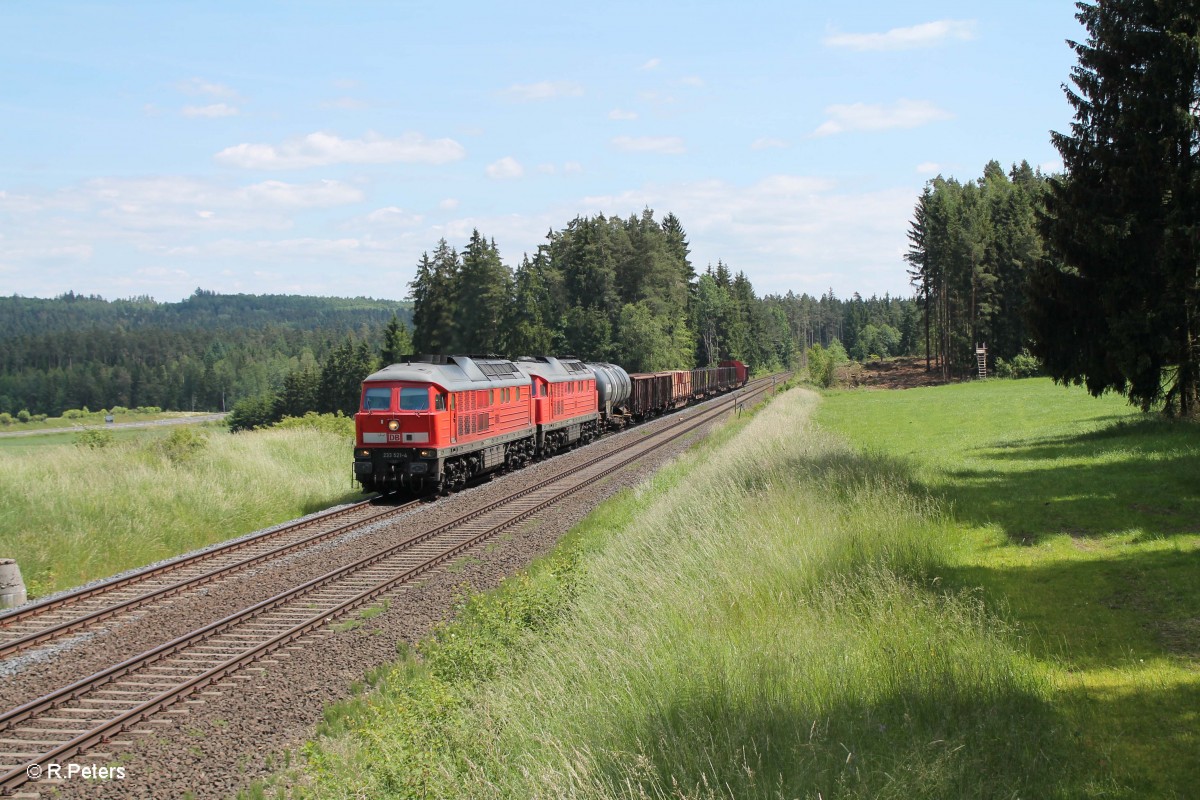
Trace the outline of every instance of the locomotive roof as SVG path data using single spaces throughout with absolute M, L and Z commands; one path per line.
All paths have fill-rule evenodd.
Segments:
M 423 383 L 434 383 L 450 391 L 476 390 L 527 384 L 528 378 L 510 361 L 502 358 L 462 356 L 407 356 L 406 361 L 387 366 L 365 378 L 365 382 L 399 381 Z
M 517 361 L 515 366 L 524 373 L 531 375 L 536 375 L 550 382 L 561 382 L 580 379 L 586 380 L 594 377 L 591 369 L 578 359 L 570 356 L 559 358 L 548 356 L 536 356 L 534 357 L 522 357 Z

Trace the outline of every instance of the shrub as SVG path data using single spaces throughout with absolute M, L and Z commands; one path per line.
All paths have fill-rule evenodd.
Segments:
M 250 430 L 270 425 L 280 419 L 276 412 L 276 399 L 271 393 L 252 397 L 244 398 L 235 403 L 227 419 L 230 432 L 235 433 L 241 431 Z
M 997 357 L 995 364 L 997 377 L 1010 378 L 1022 378 L 1038 376 L 1041 372 L 1040 362 L 1024 348 L 1009 362 Z
M 834 340 L 828 348 L 824 348 L 819 344 L 815 344 L 808 349 L 808 368 L 810 380 L 817 385 L 826 388 L 832 386 L 836 368 L 848 360 L 847 354 L 840 341 Z
M 117 405 L 112 407 L 110 411 L 113 415 L 127 413 L 130 410 L 123 406 Z
M 27 409 L 22 409 L 17 413 L 17 418 L 20 422 L 24 423 L 28 423 L 32 420 L 32 416 Z
M 88 413 L 86 409 L 68 409 L 62 412 L 62 419 L 80 419 L 86 417 Z
M 349 436 L 354 436 L 354 422 L 352 417 L 347 417 L 339 411 L 332 414 L 319 414 L 310 410 L 301 417 L 286 416 L 271 427 L 285 429 L 309 429 L 328 432 L 338 435 Z
M 206 436 L 191 426 L 177 426 L 166 437 L 154 442 L 154 448 L 165 457 L 173 461 L 180 461 L 191 457 L 204 448 L 208 441 Z
M 115 442 L 115 438 L 112 432 L 108 430 L 100 428 L 91 428 L 87 429 L 82 429 L 76 434 L 75 443 L 77 446 L 98 449 L 112 446 Z
M 6 412 L 0 412 L 0 425 L 8 426 L 14 424 L 14 418 L 10 413 Z

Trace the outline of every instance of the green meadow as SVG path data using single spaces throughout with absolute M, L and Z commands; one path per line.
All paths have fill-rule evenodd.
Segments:
M 168 429 L 123 429 L 11 438 L 0 443 L 0 556 L 16 558 L 32 597 L 67 588 L 192 550 L 336 504 L 363 497 L 353 486 L 349 468 L 352 440 L 345 434 L 306 426 L 230 435 L 223 427 L 175 426 Z
M 389 666 L 367 675 L 359 697 L 328 709 L 320 735 L 304 748 L 301 761 L 247 792 L 248 797 L 1013 798 L 1188 797 L 1200 780 L 1196 731 L 1200 673 L 1197 669 L 1197 496 L 1200 437 L 1195 426 L 1145 419 L 1116 398 L 1097 399 L 1041 380 L 987 382 L 902 392 L 789 392 L 698 445 L 647 484 L 601 505 L 548 556 L 492 593 L 464 597 L 455 619 Z
M 1200 783 L 1200 556 L 1200 425 L 1141 415 L 1116 396 L 1093 399 L 1080 389 L 1056 386 L 1046 379 L 984 382 L 899 392 L 835 393 L 826 398 L 816 417 L 823 426 L 838 431 L 865 452 L 901 461 L 921 490 L 939 501 L 959 532 L 953 559 L 942 573 L 950 586 L 979 590 L 990 611 L 1020 628 L 1027 652 L 1044 667 L 1054 686 L 1054 699 L 1091 767 L 1131 797 L 1189 797 Z

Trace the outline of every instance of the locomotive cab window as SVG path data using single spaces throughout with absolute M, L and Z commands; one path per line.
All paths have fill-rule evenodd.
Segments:
M 427 388 L 421 387 L 401 387 L 400 405 L 401 411 L 425 411 L 429 410 L 429 393 Z
M 446 398 L 444 394 L 438 393 L 435 397 L 435 410 L 442 411 L 446 410 Z
M 363 404 L 363 410 L 388 410 L 391 406 L 391 388 L 368 388 L 365 393 Z

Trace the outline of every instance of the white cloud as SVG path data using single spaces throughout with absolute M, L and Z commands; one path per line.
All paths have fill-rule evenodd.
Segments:
M 454 198 L 445 198 L 439 202 L 438 207 L 443 210 L 453 210 L 457 208 L 460 203 L 458 199 Z
M 390 206 L 375 210 L 366 215 L 365 219 L 369 224 L 387 227 L 414 227 L 423 223 L 424 219 L 423 215 L 412 213 L 395 206 Z
M 703 88 L 706 84 L 704 80 L 697 76 L 687 76 L 679 81 L 683 85 L 698 88 Z
M 486 167 L 486 174 L 493 179 L 511 179 L 521 177 L 524 173 L 524 168 L 517 160 L 509 156 L 507 156 L 494 162 Z
M 298 169 L 344 163 L 360 164 L 407 163 L 441 164 L 462 159 L 466 150 L 457 142 L 449 138 L 429 139 L 418 133 L 411 132 L 394 139 L 389 139 L 370 132 L 361 139 L 343 139 L 333 134 L 317 132 L 300 138 L 288 140 L 280 145 L 243 143 L 220 151 L 214 158 L 220 163 L 251 169 Z
M 751 149 L 755 150 L 776 149 L 781 149 L 790 147 L 790 143 L 782 139 L 770 137 L 760 137 L 751 143 Z
M 237 115 L 239 112 L 237 108 L 224 103 L 218 103 L 205 106 L 185 106 L 182 111 L 183 116 L 190 117 L 198 117 L 217 118 Z
M 916 172 L 922 175 L 935 176 L 941 172 L 941 165 L 936 162 L 924 162 L 916 166 Z
M 941 20 L 907 27 L 891 29 L 884 33 L 840 34 L 831 33 L 825 37 L 824 42 L 827 46 L 844 48 L 860 51 L 888 51 L 914 49 L 935 46 L 951 40 L 966 41 L 976 38 L 976 22 L 972 20 Z
M 176 87 L 180 92 L 190 95 L 206 95 L 216 97 L 226 97 L 233 98 L 238 96 L 237 92 L 231 88 L 222 84 L 215 83 L 196 77 L 177 83 Z
M 640 137 L 620 136 L 612 139 L 611 143 L 620 150 L 628 152 L 649 152 L 663 154 L 681 154 L 685 152 L 684 142 L 682 138 L 673 136 L 660 137 L 644 136 Z
M 661 65 L 661 58 L 654 57 L 642 64 L 639 68 L 641 70 L 651 70 L 655 69 Z
M 580 162 L 574 161 L 570 161 L 563 164 L 563 170 L 565 174 L 579 174 L 584 172 L 584 167 Z
M 830 106 L 825 110 L 830 118 L 816 129 L 812 135 L 819 137 L 852 131 L 879 131 L 891 129 L 908 129 L 918 127 L 932 122 L 952 118 L 952 114 L 936 107 L 930 101 L 915 101 L 902 99 L 890 107 L 860 103 Z
M 333 100 L 322 102 L 321 107 L 326 109 L 347 110 L 359 110 L 367 108 L 368 104 L 364 101 L 350 97 L 341 97 Z
M 610 111 L 607 117 L 612 120 L 626 121 L 630 121 L 638 119 L 638 114 L 635 112 L 617 108 Z
M 234 193 L 233 198 L 238 202 L 245 202 L 248 207 L 257 207 L 265 205 L 277 208 L 318 208 L 331 207 L 361 202 L 365 196 L 360 189 L 338 181 L 330 180 L 323 180 L 314 183 L 304 184 L 291 184 L 279 181 L 267 181 L 245 187 Z
M 536 168 L 539 173 L 550 175 L 557 174 L 558 170 L 557 164 L 549 163 L 540 163 Z
M 583 87 L 576 83 L 568 81 L 543 81 L 529 84 L 514 84 L 503 91 L 502 95 L 514 101 L 524 102 L 548 100 L 563 97 L 572 97 L 581 96 L 585 93 Z

